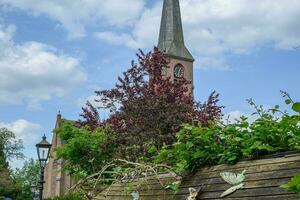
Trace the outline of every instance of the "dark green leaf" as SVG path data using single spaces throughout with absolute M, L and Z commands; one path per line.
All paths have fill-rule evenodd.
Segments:
M 299 112 L 300 114 L 300 102 L 297 102 L 293 104 L 292 108 L 295 112 Z
M 285 102 L 287 105 L 291 104 L 292 103 L 291 99 L 286 99 Z

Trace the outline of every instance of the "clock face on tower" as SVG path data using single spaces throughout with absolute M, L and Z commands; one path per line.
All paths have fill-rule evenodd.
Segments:
M 175 81 L 177 79 L 179 79 L 184 77 L 184 68 L 181 64 L 177 64 L 174 68 L 174 77 Z

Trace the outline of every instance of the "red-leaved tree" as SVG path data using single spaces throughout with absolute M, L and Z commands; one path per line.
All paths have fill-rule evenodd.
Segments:
M 102 123 L 100 119 L 99 113 L 96 107 L 91 104 L 90 101 L 87 101 L 86 105 L 87 106 L 82 108 L 82 112 L 80 115 L 80 117 L 83 119 L 80 119 L 74 124 L 78 127 L 86 127 L 90 130 L 92 131 L 101 126 L 102 126 Z
M 163 76 L 163 69 L 169 66 L 169 57 L 155 48 L 152 53 L 144 54 L 141 50 L 137 55 L 138 59 L 138 63 L 132 62 L 130 69 L 123 73 L 123 76 L 118 78 L 118 82 L 114 88 L 110 90 L 96 91 L 97 97 L 96 101 L 100 102 L 104 106 L 101 108 L 110 109 L 111 115 L 104 123 L 110 124 L 119 135 L 119 142 L 120 146 L 119 153 L 128 159 L 134 160 L 141 156 L 150 156 L 154 149 L 158 150 L 165 144 L 171 144 L 175 142 L 175 135 L 183 123 L 192 123 L 195 121 L 206 127 L 210 121 L 218 120 L 221 116 L 221 111 L 222 107 L 217 105 L 219 95 L 214 92 L 210 95 L 206 103 L 195 102 L 191 93 L 189 90 L 190 82 L 183 78 L 174 82 L 168 77 Z M 85 119 L 84 125 L 91 123 L 91 127 L 95 125 L 99 115 L 94 112 L 90 104 L 81 116 Z M 91 113 L 95 114 L 91 119 Z

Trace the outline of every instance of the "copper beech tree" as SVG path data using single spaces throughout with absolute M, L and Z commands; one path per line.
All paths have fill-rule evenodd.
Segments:
M 135 159 L 142 155 L 147 157 L 157 150 L 161 149 L 162 146 L 171 144 L 175 142 L 175 135 L 182 124 L 197 121 L 203 126 L 207 126 L 210 121 L 218 120 L 223 115 L 221 114 L 222 106 L 217 105 L 219 95 L 214 92 L 211 94 L 206 102 L 202 104 L 194 100 L 192 95 L 188 88 L 191 83 L 187 80 L 183 78 L 174 82 L 170 78 L 163 75 L 164 68 L 168 68 L 169 61 L 169 57 L 155 48 L 152 53 L 144 54 L 141 50 L 137 55 L 138 59 L 138 63 L 132 62 L 131 67 L 118 78 L 118 81 L 114 88 L 110 90 L 96 91 L 97 96 L 96 101 L 100 103 L 104 106 L 97 109 L 109 109 L 111 113 L 110 117 L 100 124 L 98 111 L 88 102 L 81 115 L 83 119 L 78 121 L 79 126 L 86 125 L 95 128 L 104 124 L 110 124 L 119 135 L 119 152 L 121 156 L 131 160 Z

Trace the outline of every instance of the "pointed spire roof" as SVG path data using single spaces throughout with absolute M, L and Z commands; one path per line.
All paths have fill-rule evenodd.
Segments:
M 164 0 L 162 15 L 161 22 L 159 38 L 158 47 L 161 50 L 172 56 L 173 56 L 189 60 L 190 61 L 194 61 L 193 57 L 186 47 L 184 43 L 184 39 L 182 25 L 181 17 L 179 0 Z

